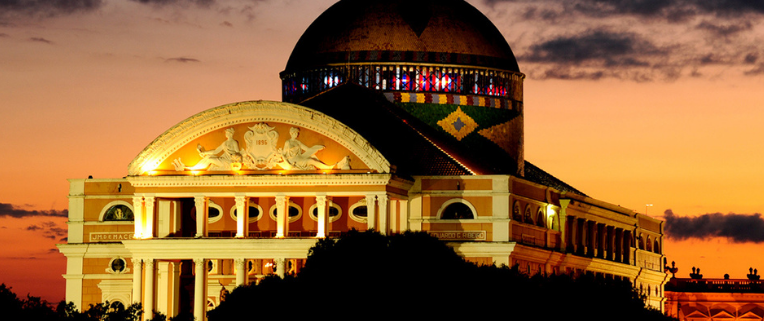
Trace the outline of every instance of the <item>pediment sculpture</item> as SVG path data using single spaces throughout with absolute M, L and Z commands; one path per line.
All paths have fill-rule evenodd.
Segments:
M 269 170 L 277 168 L 288 170 L 327 170 L 331 169 L 350 170 L 350 156 L 346 156 L 335 164 L 327 164 L 314 155 L 326 147 L 322 145 L 316 145 L 309 147 L 299 140 L 299 128 L 295 127 L 290 128 L 290 139 L 285 141 L 283 148 L 277 148 L 279 134 L 275 128 L 263 123 L 258 123 L 248 129 L 244 136 L 247 148 L 241 149 L 238 141 L 233 138 L 235 131 L 232 127 L 225 130 L 226 140 L 213 150 L 207 150 L 198 143 L 197 150 L 202 159 L 193 166 L 186 166 L 180 158 L 173 160 L 175 171 L 194 170 L 225 171 L 238 170 L 244 167 L 253 170 Z

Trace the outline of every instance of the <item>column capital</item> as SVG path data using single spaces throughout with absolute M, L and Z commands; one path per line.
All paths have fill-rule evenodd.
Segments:
M 327 201 L 327 197 L 324 195 L 318 195 L 317 194 L 316 199 L 317 206 L 325 206 Z
M 133 264 L 136 265 L 134 264 L 139 264 L 143 262 L 143 259 L 141 258 L 137 258 L 135 257 L 130 259 Z

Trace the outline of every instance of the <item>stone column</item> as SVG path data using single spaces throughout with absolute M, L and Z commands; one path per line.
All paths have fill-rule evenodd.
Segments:
M 393 233 L 401 232 L 402 230 L 399 223 L 400 222 L 399 213 L 399 204 L 398 200 L 390 200 L 390 226 L 389 230 Z
M 368 195 L 366 196 L 367 208 L 367 230 L 375 229 L 377 228 L 376 223 L 376 196 L 374 195 Z
M 207 306 L 206 294 L 207 282 L 206 260 L 201 258 L 195 258 L 194 260 L 195 278 L 193 312 L 195 320 L 200 321 L 205 321 Z
M 377 195 L 379 207 L 379 214 L 378 216 L 379 226 L 378 228 L 380 233 L 384 235 L 388 234 L 389 230 L 389 218 L 388 205 L 389 199 L 387 194 Z
M 164 261 L 156 262 L 156 279 L 155 283 L 157 288 L 155 300 L 156 311 L 164 314 L 165 315 L 175 315 L 178 313 L 172 314 L 168 309 L 168 308 L 172 299 L 170 288 L 177 285 L 172 282 L 172 278 L 171 271 L 173 266 L 173 262 Z
M 138 258 L 132 258 L 131 260 L 133 264 L 133 286 L 132 299 L 133 303 L 141 303 L 142 301 L 142 260 Z
M 277 229 L 276 238 L 285 238 L 288 234 L 289 221 L 288 214 L 288 197 L 281 195 L 276 197 L 276 209 L 277 225 Z
M 631 231 L 625 230 L 624 229 L 623 236 L 623 258 L 622 262 L 627 264 L 631 264 Z
M 587 257 L 595 257 L 595 251 L 597 246 L 596 242 L 597 238 L 596 229 L 596 222 L 587 220 L 586 222 L 587 238 Z
M 206 237 L 207 234 L 208 200 L 205 196 L 195 196 L 196 222 L 196 238 Z M 220 214 L 223 215 L 223 213 Z
M 410 229 L 409 221 L 409 217 L 408 206 L 409 205 L 408 200 L 400 200 L 398 201 L 399 205 L 400 219 L 400 224 L 399 228 L 401 232 L 405 231 Z
M 317 220 L 317 237 L 322 238 L 326 237 L 327 221 L 327 200 L 325 195 L 317 195 L 316 198 Z
M 153 318 L 153 311 L 155 310 L 154 303 L 154 289 L 155 273 L 154 268 L 155 264 L 154 259 L 149 259 L 145 261 L 145 277 L 144 300 L 143 308 L 144 310 L 144 320 L 149 320 Z
M 606 244 L 607 244 L 606 255 L 605 259 L 613 261 L 614 251 L 614 244 L 615 240 L 614 233 L 614 227 L 612 226 L 607 226 L 606 229 L 607 229 Z
M 577 219 L 573 216 L 568 216 L 566 220 L 566 226 L 565 228 L 567 232 L 566 243 L 567 241 L 567 253 L 575 253 L 577 244 L 576 240 L 577 236 L 576 229 L 577 231 Z
M 569 245 L 568 241 L 569 239 L 568 235 L 570 231 L 568 228 L 568 223 L 567 208 L 570 202 L 570 199 L 560 199 L 560 209 L 557 215 L 559 222 L 557 227 L 561 234 L 560 240 L 560 246 L 559 250 L 565 252 Z
M 237 218 L 237 229 L 236 238 L 243 238 L 247 236 L 248 232 L 246 231 L 248 224 L 248 215 L 247 198 L 242 195 L 236 195 L 235 199 Z
M 578 218 L 577 221 L 577 234 L 578 238 L 577 243 L 577 254 L 582 256 L 586 254 L 586 239 L 588 232 L 586 229 L 586 220 Z
M 143 222 L 143 196 L 134 196 L 133 199 L 134 224 L 134 238 L 139 239 L 143 237 L 143 229 L 144 231 Z
M 145 227 L 143 233 L 143 238 L 152 238 L 154 235 L 155 210 L 155 197 L 151 196 L 152 197 L 144 197 L 145 211 L 145 216 L 146 218 L 145 223 Z
M 615 248 L 614 255 L 614 261 L 617 262 L 622 262 L 623 237 L 623 229 L 619 228 L 615 228 L 615 239 L 614 250 Z
M 286 269 L 286 259 L 284 258 L 276 258 L 274 260 L 277 266 L 277 271 L 276 271 L 278 276 L 283 279 L 285 277 Z
M 170 267 L 172 268 L 172 293 L 169 299 L 171 305 L 167 315 L 178 315 L 180 308 L 180 284 L 181 268 L 182 262 L 178 262 L 176 263 L 170 263 Z
M 242 258 L 235 258 L 234 261 L 236 269 L 236 287 L 246 285 L 247 281 L 247 275 L 248 273 L 247 268 L 246 259 Z

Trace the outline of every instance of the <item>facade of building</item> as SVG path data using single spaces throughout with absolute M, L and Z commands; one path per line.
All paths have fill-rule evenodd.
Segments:
M 700 278 L 672 278 L 666 286 L 666 303 L 665 310 L 666 314 L 683 321 L 739 320 L 764 320 L 764 284 L 758 278 L 750 279 L 706 279 Z
M 254 101 L 223 105 L 189 117 L 153 140 L 130 164 L 125 179 L 70 179 L 68 243 L 58 247 L 67 258 L 66 299 L 81 307 L 105 301 L 142 302 L 146 311 L 155 310 L 171 316 L 187 310 L 203 321 L 206 310 L 219 304 L 222 293 L 272 274 L 283 275 L 298 273 L 317 238 L 340 236 L 351 229 L 397 233 L 407 230 L 427 231 L 450 244 L 464 258 L 480 264 L 518 265 L 526 273 L 590 273 L 605 278 L 628 279 L 643 291 L 650 306 L 664 307 L 662 254 L 663 228 L 659 220 L 590 197 L 526 161 L 523 154 L 523 78 L 509 45 L 486 17 L 463 0 L 363 1 L 342 0 L 322 14 L 299 40 L 282 76 L 284 102 Z

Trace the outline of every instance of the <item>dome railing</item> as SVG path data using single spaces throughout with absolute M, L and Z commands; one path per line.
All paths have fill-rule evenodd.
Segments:
M 413 92 L 487 96 L 503 98 L 511 100 L 523 91 L 521 86 L 523 75 L 518 73 L 481 68 L 475 68 L 455 66 L 442 66 L 402 64 L 354 64 L 323 67 L 306 71 L 286 73 L 282 74 L 283 92 L 284 101 L 293 102 L 298 102 L 331 88 L 347 82 L 355 83 L 364 87 L 379 91 L 394 92 Z

